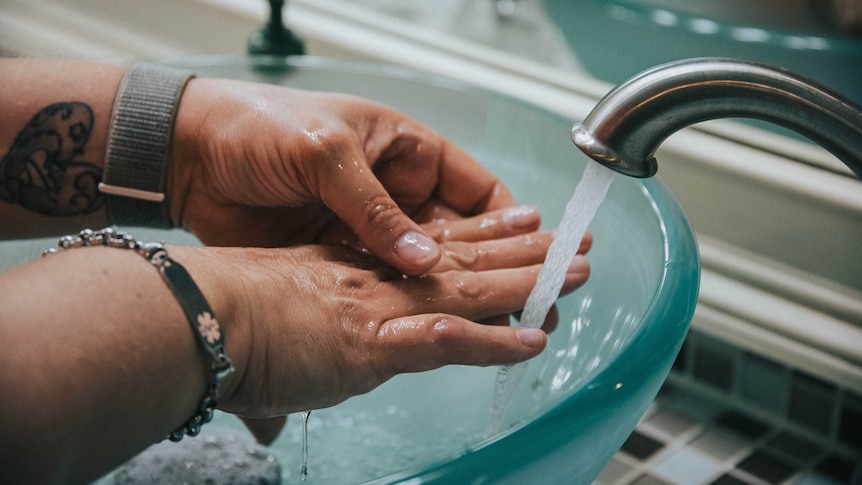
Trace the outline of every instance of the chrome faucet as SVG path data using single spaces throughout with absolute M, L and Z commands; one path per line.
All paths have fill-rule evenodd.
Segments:
M 698 58 L 669 63 L 647 70 L 616 87 L 603 98 L 586 118 L 572 128 L 572 141 L 586 154 L 606 167 L 627 175 L 642 178 L 653 176 L 658 171 L 654 153 L 662 142 L 677 130 L 697 122 L 726 117 L 745 117 L 768 121 L 800 133 L 828 150 L 848 166 L 858 177 L 862 178 L 862 109 L 847 99 L 812 81 L 782 69 L 751 61 L 720 58 Z

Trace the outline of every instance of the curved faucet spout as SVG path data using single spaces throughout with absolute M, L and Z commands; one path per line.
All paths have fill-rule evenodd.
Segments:
M 584 121 L 575 125 L 572 130 L 572 141 L 586 154 L 600 163 L 620 173 L 640 178 L 653 176 L 657 170 L 654 154 L 660 144 L 674 132 L 691 124 L 716 118 L 743 117 L 768 121 L 798 132 L 824 147 L 842 161 L 862 179 L 862 109 L 840 95 L 807 79 L 782 69 L 750 61 L 719 58 L 699 58 L 665 64 L 643 72 L 615 88 L 602 99 Z

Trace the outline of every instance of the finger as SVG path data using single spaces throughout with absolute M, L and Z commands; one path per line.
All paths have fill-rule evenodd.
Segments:
M 471 215 L 514 206 L 516 202 L 510 192 L 500 180 L 475 160 L 451 142 L 444 140 L 442 146 L 440 180 L 436 193 L 438 198 L 445 203 L 465 215 Z M 469 181 L 469 186 L 465 186 L 465 181 Z
M 438 272 L 457 270 L 485 271 L 504 268 L 511 268 L 538 264 L 542 264 L 545 259 L 548 248 L 552 240 L 552 235 L 547 232 L 537 232 L 529 234 L 478 242 L 466 242 L 454 241 L 446 243 L 441 246 L 443 256 L 433 271 Z
M 510 318 L 511 314 L 505 314 L 477 320 L 479 324 L 480 323 L 484 325 L 507 326 L 511 324 Z
M 274 442 L 286 424 L 287 416 L 278 416 L 270 418 L 255 418 L 239 417 L 252 434 L 257 442 L 262 445 L 268 446 Z
M 337 163 L 319 163 L 320 170 L 327 172 L 318 175 L 318 180 L 326 180 L 319 186 L 321 199 L 356 233 L 360 241 L 371 253 L 408 274 L 419 274 L 429 271 L 440 259 L 440 251 L 435 241 L 402 211 L 369 169 L 358 152 Z
M 588 253 L 592 246 L 593 242 L 593 238 L 592 234 L 588 229 L 585 233 L 580 243 L 579 247 L 577 251 L 578 254 L 584 254 Z
M 427 232 L 437 226 L 443 225 L 451 221 L 463 218 L 463 216 L 445 205 L 434 200 L 430 200 L 423 205 L 417 210 L 413 212 L 404 211 Z M 359 245 L 358 239 L 354 232 L 342 221 L 336 220 L 329 224 L 319 235 L 318 242 L 334 244 L 343 244 L 353 246 Z
M 459 213 L 455 210 L 436 200 L 432 199 L 423 204 L 418 210 L 411 213 L 411 217 L 418 223 L 424 226 L 426 224 L 434 224 L 439 225 L 451 221 L 463 218 L 463 215 Z
M 513 312 L 522 308 L 536 280 L 540 265 L 525 266 L 527 267 L 501 269 L 481 272 L 461 271 L 433 272 L 417 278 L 402 279 L 386 282 L 382 285 L 389 296 L 380 295 L 391 302 L 389 317 L 421 313 L 445 313 L 457 315 L 473 320 L 477 320 Z
M 378 331 L 376 345 L 382 348 L 376 355 L 387 356 L 379 364 L 384 367 L 383 372 L 388 375 L 410 372 L 420 372 L 437 368 L 450 364 L 478 365 L 485 366 L 517 363 L 538 355 L 544 349 L 548 338 L 540 329 L 525 329 L 516 327 L 483 325 L 453 315 L 441 314 L 426 314 L 395 319 L 384 322 Z
M 558 325 L 560 316 L 558 306 L 555 304 L 550 308 L 541 328 L 544 331 L 549 334 L 556 330 Z
M 381 153 L 374 166 L 381 183 L 392 193 L 393 198 L 410 213 L 433 197 L 462 215 L 472 215 L 516 205 L 514 199 L 498 178 L 454 144 L 415 121 L 404 121 L 399 126 L 398 134 Z
M 532 206 L 518 206 L 510 208 L 493 211 L 476 216 L 422 225 L 427 233 L 439 243 L 452 240 L 459 241 L 477 241 L 500 238 L 534 231 L 538 229 L 541 222 L 541 218 L 536 207 Z
M 485 271 L 508 268 L 515 268 L 543 264 L 551 241 L 551 235 L 545 231 L 526 235 L 496 240 L 473 243 L 451 242 L 442 245 L 443 256 L 432 272 L 437 273 L 456 270 Z M 572 260 L 567 270 L 561 291 L 561 296 L 570 293 L 586 283 L 590 274 L 590 264 L 585 255 L 577 254 Z
M 568 267 L 561 291 L 559 296 L 564 296 L 573 292 L 588 281 L 591 271 L 591 267 L 585 255 L 577 254 L 573 259 Z
M 416 313 L 447 313 L 459 315 L 472 320 L 487 318 L 521 310 L 535 285 L 541 264 L 512 268 L 505 268 L 478 272 L 457 270 L 428 274 L 418 278 L 399 279 L 388 283 L 395 291 L 401 293 L 401 306 L 392 308 L 396 311 Z M 589 276 L 589 264 L 584 256 L 580 255 L 574 258 L 567 270 L 560 294 L 567 294 L 584 284 Z
M 530 293 L 535 285 L 541 265 L 532 265 L 516 268 L 507 268 L 480 272 L 466 271 L 451 271 L 428 274 L 418 278 L 399 279 L 383 283 L 378 289 L 390 294 L 381 293 L 380 297 L 392 302 L 390 309 L 392 316 L 414 313 L 445 313 L 457 315 L 473 320 L 480 320 L 522 310 Z M 577 256 L 567 270 L 562 289 L 561 294 L 569 293 L 584 283 L 589 275 L 589 264 L 583 256 Z
M 541 327 L 542 330 L 549 334 L 555 331 L 558 326 L 559 320 L 559 312 L 558 308 L 556 304 L 553 304 L 549 310 Z M 513 314 L 516 320 L 520 321 L 523 312 L 516 312 Z

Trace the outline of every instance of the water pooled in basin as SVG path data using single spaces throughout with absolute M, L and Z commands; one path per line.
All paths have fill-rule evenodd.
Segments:
M 593 161 L 589 161 L 586 166 L 583 175 L 565 209 L 564 213 L 534 287 L 529 296 L 522 313 L 521 326 L 532 328 L 541 327 L 550 309 L 558 297 L 563 285 L 567 269 L 575 255 L 589 224 L 605 197 L 612 181 L 615 172 Z M 499 369 L 497 374 L 488 430 L 488 436 L 501 432 L 506 409 L 525 373 L 527 364 L 522 363 L 512 366 L 504 366 Z

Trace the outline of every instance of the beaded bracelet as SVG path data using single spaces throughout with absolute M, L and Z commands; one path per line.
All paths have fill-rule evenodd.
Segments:
M 212 375 L 207 392 L 198 406 L 197 412 L 186 423 L 169 434 L 167 438 L 173 441 L 180 441 L 184 435 L 195 436 L 199 434 L 202 426 L 212 420 L 217 404 L 220 383 L 225 377 L 235 370 L 225 352 L 225 340 L 214 314 L 200 290 L 184 267 L 169 257 L 163 245 L 159 243 L 142 243 L 129 235 L 109 228 L 98 231 L 86 229 L 75 236 L 63 236 L 58 243 L 58 248 L 45 249 L 43 256 L 63 250 L 92 246 L 103 246 L 133 250 L 154 265 L 179 302 L 198 340 L 211 357 L 210 370 Z

